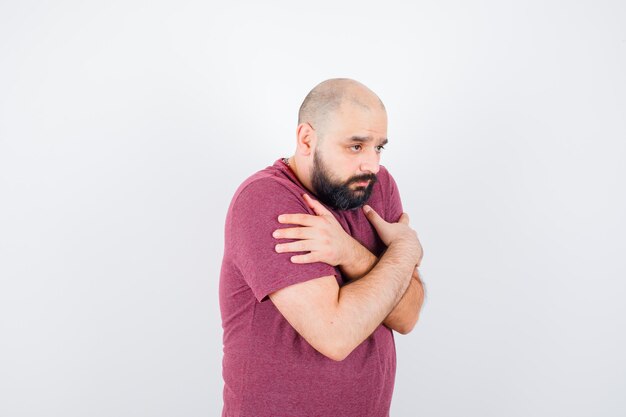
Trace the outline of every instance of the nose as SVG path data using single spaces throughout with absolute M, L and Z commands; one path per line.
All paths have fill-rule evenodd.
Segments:
M 379 165 L 380 158 L 380 154 L 375 151 L 374 149 L 369 152 L 364 152 L 363 158 L 360 164 L 360 170 L 364 173 L 371 173 L 375 175 L 377 174 L 380 168 L 380 163 Z

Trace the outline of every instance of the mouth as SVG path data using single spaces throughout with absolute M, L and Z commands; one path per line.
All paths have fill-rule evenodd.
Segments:
M 365 187 L 369 185 L 370 181 L 369 180 L 367 181 L 356 182 L 355 185 L 358 186 Z

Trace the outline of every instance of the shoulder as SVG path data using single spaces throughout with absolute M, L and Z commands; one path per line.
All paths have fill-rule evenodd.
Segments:
M 396 183 L 393 177 L 389 171 L 385 166 L 381 165 L 377 174 L 377 179 L 380 184 L 382 189 L 388 192 L 392 189 L 396 188 Z
M 372 197 L 373 201 L 379 200 L 383 202 L 387 202 L 392 198 L 394 194 L 397 194 L 397 187 L 396 183 L 394 179 L 387 168 L 382 165 L 380 165 L 378 173 L 376 175 L 377 182 L 374 186 Z
M 399 191 L 395 180 L 387 168 L 381 165 L 378 173 L 377 174 L 377 182 L 379 185 L 379 190 L 383 207 L 384 216 L 387 221 L 396 222 L 402 213 L 403 209 Z
M 303 191 L 289 181 L 273 175 L 254 175 L 242 183 L 235 193 L 231 205 L 231 210 L 239 209 L 243 209 L 249 206 L 254 206 L 256 210 L 265 211 L 272 211 L 278 208 L 301 208 L 306 212 L 306 205 L 304 200 L 301 195 Z
M 302 195 L 305 191 L 280 172 L 270 169 L 265 169 L 252 175 L 242 182 L 234 194 L 226 217 L 227 229 L 231 228 L 234 223 L 238 229 L 243 228 L 249 232 L 253 229 L 271 227 L 277 220 L 278 215 L 286 213 L 313 213 L 308 207 Z

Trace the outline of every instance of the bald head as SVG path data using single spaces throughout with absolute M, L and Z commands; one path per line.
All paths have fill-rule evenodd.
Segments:
M 324 81 L 313 88 L 305 98 L 300 108 L 298 116 L 298 124 L 309 122 L 321 134 L 325 129 L 335 112 L 345 105 L 351 105 L 358 106 L 366 110 L 370 110 L 374 107 L 385 110 L 384 104 L 376 94 L 364 85 L 354 80 L 345 78 L 337 78 Z

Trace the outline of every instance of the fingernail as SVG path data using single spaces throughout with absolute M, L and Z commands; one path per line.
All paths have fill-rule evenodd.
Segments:
M 283 220 L 283 216 L 281 215 L 278 216 L 278 221 L 282 221 Z
M 279 237 L 280 234 L 279 231 L 274 231 L 273 233 L 273 237 Z
M 275 247 L 275 251 L 278 252 L 280 252 L 281 247 L 280 245 L 276 245 Z
M 363 210 L 366 212 L 364 213 L 369 213 L 371 209 L 368 205 L 364 205 L 363 208 Z

